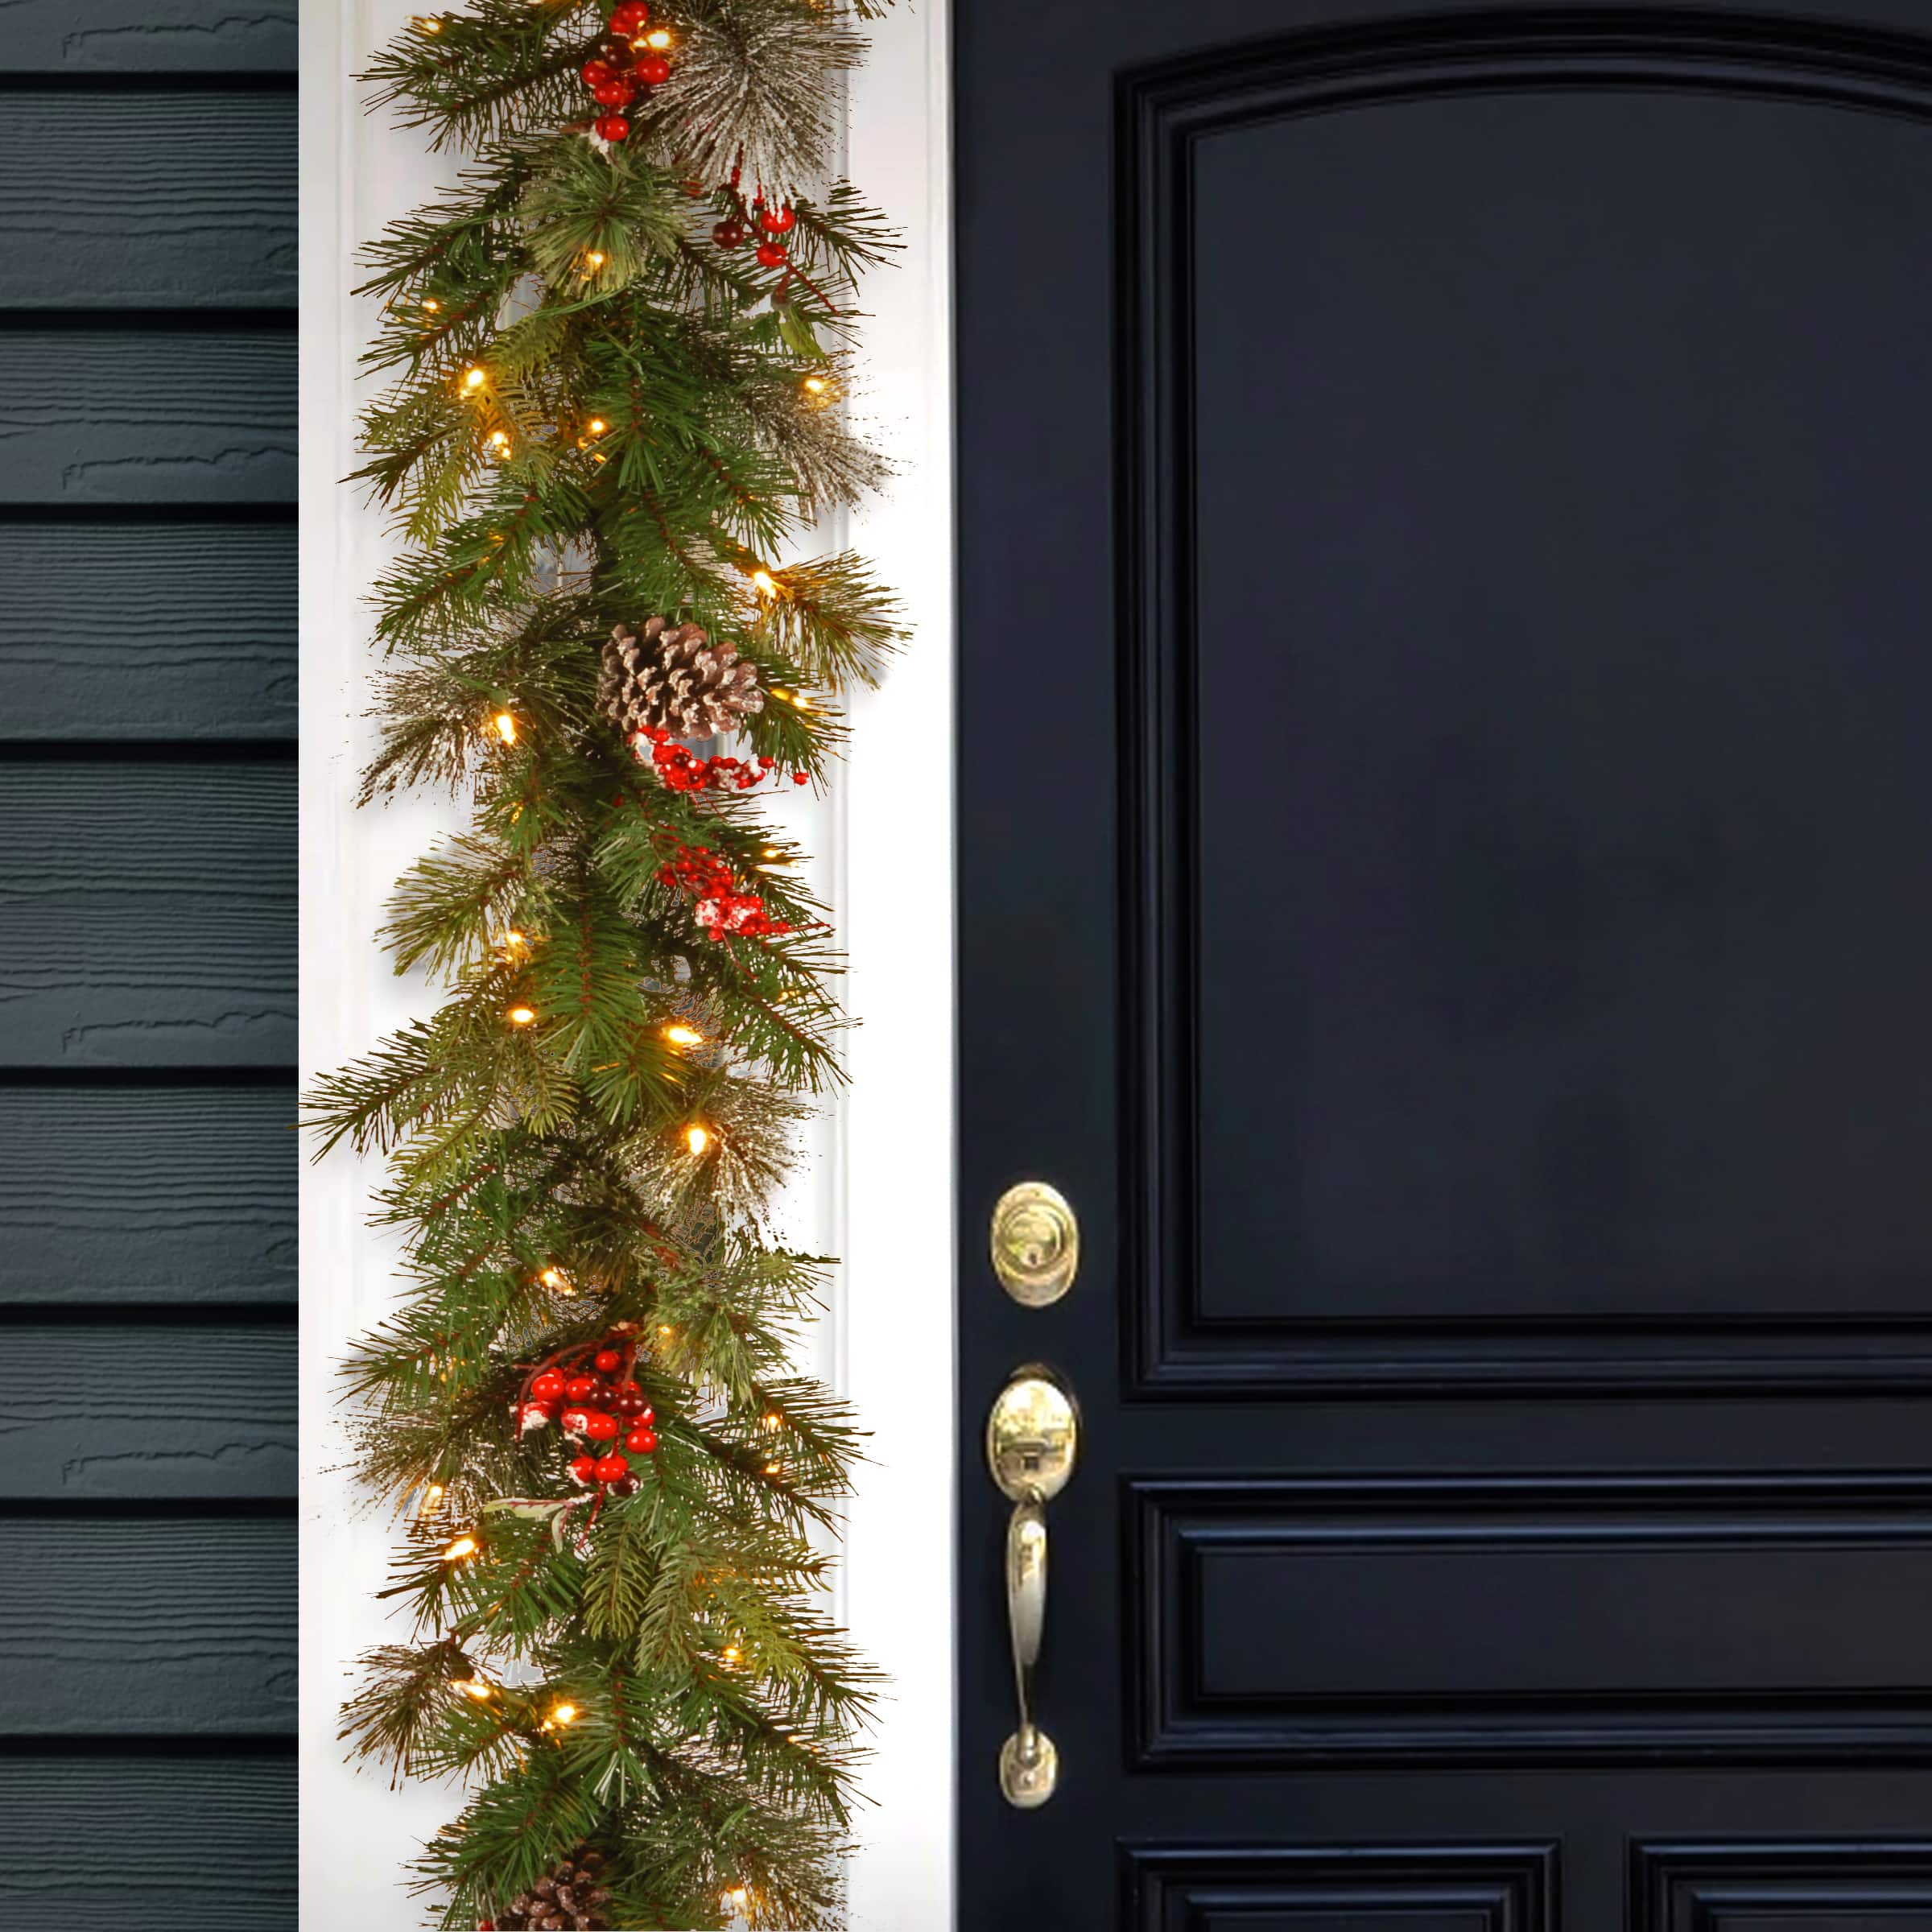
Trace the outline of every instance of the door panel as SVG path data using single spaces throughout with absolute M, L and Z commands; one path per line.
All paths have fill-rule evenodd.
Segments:
M 1366 0 L 1222 0 L 1033 9 L 988 0 L 957 27 L 960 588 L 960 1926 L 1213 1932 L 1549 1925 L 1594 1932 L 1796 1916 L 1847 1926 L 1922 1917 L 1932 1797 L 1932 1021 L 1931 497 L 1921 477 L 1932 433 L 1932 40 L 1916 10 L 1872 0 L 1797 19 L 1736 9 L 1393 6 Z M 1008 1372 L 1036 1360 L 1062 1373 L 1082 1405 L 1081 1469 L 1047 1509 L 1052 1579 L 1036 1702 L 1062 1758 L 1060 1790 L 1035 1813 L 1001 1804 L 993 1765 L 1015 1721 L 1000 1571 L 1004 1519 L 976 1436 Z M 1049 1309 L 1009 1303 L 987 1269 L 985 1217 L 1005 1187 L 1034 1176 L 1060 1186 L 1082 1216 L 1082 1278 Z

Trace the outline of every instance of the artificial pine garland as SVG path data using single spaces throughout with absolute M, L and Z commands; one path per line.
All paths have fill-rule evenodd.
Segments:
M 402 1776 L 460 1777 L 468 1800 L 415 1871 L 444 1926 L 824 1926 L 836 1923 L 854 1756 L 873 1682 L 823 1610 L 829 1541 L 857 1443 L 846 1410 L 787 1363 L 827 1265 L 777 1243 L 765 1213 L 811 1097 L 836 1075 L 824 912 L 797 881 L 797 854 L 758 816 L 764 781 L 821 779 L 839 737 L 838 694 L 873 677 L 898 638 L 894 603 L 854 555 L 792 558 L 816 521 L 875 484 L 881 464 L 826 404 L 842 387 L 857 276 L 890 242 L 848 184 L 825 180 L 842 72 L 863 47 L 839 0 L 478 1 L 471 11 L 424 16 L 374 64 L 378 98 L 471 159 L 456 188 L 390 228 L 369 252 L 384 320 L 366 360 L 394 382 L 365 418 L 365 481 L 396 514 L 409 547 L 377 590 L 383 739 L 364 797 L 432 782 L 468 794 L 473 820 L 403 877 L 382 935 L 399 971 L 427 968 L 448 986 L 445 1002 L 309 1096 L 321 1138 L 387 1157 L 378 1220 L 401 1230 L 407 1260 L 401 1306 L 349 1364 L 361 1474 L 403 1520 L 395 1583 L 414 1632 L 369 1656 L 343 1735 Z M 741 758 L 677 743 L 697 725 L 741 733 Z

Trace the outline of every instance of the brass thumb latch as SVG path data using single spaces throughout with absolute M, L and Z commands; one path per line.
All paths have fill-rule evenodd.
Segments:
M 1076 1463 L 1078 1416 L 1070 1393 L 1050 1369 L 1035 1363 L 1016 1369 L 993 1405 L 987 1425 L 986 1448 L 989 1471 L 1001 1492 L 1014 1504 L 1005 1540 L 1005 1587 L 1019 1722 L 1001 1749 L 998 1771 L 1002 1796 L 1018 1809 L 1037 1808 L 1053 1795 L 1059 1774 L 1058 1748 L 1033 1718 L 1032 1678 L 1041 1649 L 1046 1612 L 1048 1543 L 1044 1505 L 1065 1488 Z

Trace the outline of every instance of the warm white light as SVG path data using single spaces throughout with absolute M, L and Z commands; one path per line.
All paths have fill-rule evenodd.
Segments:
M 514 744 L 517 738 L 516 720 L 512 714 L 506 711 L 496 714 L 493 721 L 494 727 L 501 739 L 506 744 Z
M 455 1538 L 445 1548 L 442 1554 L 444 1560 L 453 1562 L 464 1560 L 477 1554 L 478 1546 L 473 1537 L 465 1534 Z
M 664 1027 L 663 1033 L 665 1038 L 675 1045 L 680 1046 L 691 1046 L 703 1043 L 704 1036 L 696 1030 L 683 1024 L 673 1024 Z
M 704 1153 L 710 1141 L 710 1134 L 704 1126 L 694 1124 L 687 1128 L 684 1137 L 687 1148 L 692 1155 L 700 1156 Z
M 518 1026 L 526 1026 L 534 1022 L 537 1017 L 535 1009 L 526 1005 L 520 1005 L 510 1009 L 506 1016 L 512 1024 Z
M 479 366 L 473 365 L 468 367 L 464 375 L 464 385 L 468 390 L 474 390 L 481 387 L 486 380 L 485 372 Z
M 751 580 L 755 588 L 763 596 L 772 597 L 777 594 L 778 586 L 774 578 L 766 570 L 759 569 L 752 573 Z

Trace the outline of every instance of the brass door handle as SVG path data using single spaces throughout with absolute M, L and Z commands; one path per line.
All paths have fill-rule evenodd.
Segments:
M 1045 1803 L 1058 1786 L 1059 1749 L 1034 1718 L 1033 1674 L 1042 1646 L 1046 1603 L 1048 1539 L 1044 1504 L 1062 1489 L 1073 1472 L 1079 1424 L 1071 1393 L 1049 1370 L 1031 1364 L 1015 1371 L 993 1406 L 987 1426 L 988 1465 L 997 1487 L 1015 1505 L 1008 1524 L 1005 1566 L 1006 1601 L 1019 1724 L 1001 1748 L 998 1770 L 1002 1795 L 1016 1808 L 1032 1809 Z

